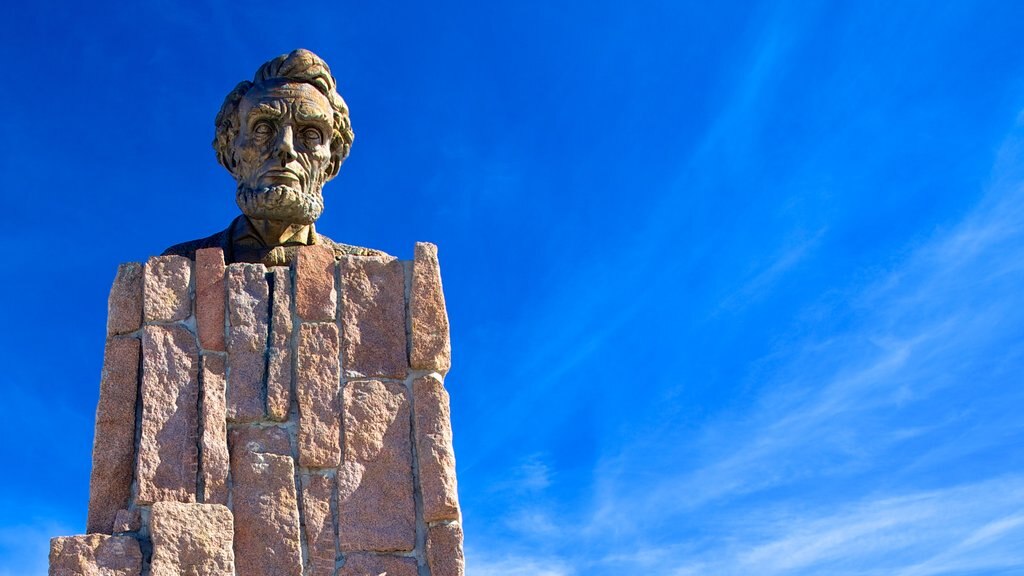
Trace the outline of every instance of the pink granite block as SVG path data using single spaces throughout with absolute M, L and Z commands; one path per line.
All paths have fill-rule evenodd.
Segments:
M 337 553 L 335 543 L 336 530 L 333 519 L 336 512 L 332 512 L 332 497 L 336 479 L 332 476 L 306 473 L 301 476 L 303 514 L 306 546 L 308 551 L 308 558 L 304 576 L 334 576 Z
M 426 554 L 431 576 L 465 576 L 465 565 L 463 549 L 463 530 L 458 522 L 447 522 L 430 526 L 427 533 Z
M 152 554 L 150 576 L 234 576 L 233 531 L 232 513 L 227 507 L 217 504 L 186 504 L 174 502 L 157 502 L 152 505 L 149 531 L 152 543 Z
M 234 519 L 234 547 L 237 575 L 301 576 L 302 570 L 299 517 L 294 464 L 292 457 L 246 450 L 247 444 L 232 444 L 232 495 Z
M 296 313 L 302 320 L 311 322 L 335 320 L 337 295 L 335 287 L 335 256 L 332 248 L 324 245 L 300 246 L 295 261 L 295 291 Z
M 227 343 L 229 366 L 227 392 L 227 421 L 237 423 L 258 421 L 264 418 L 266 405 L 264 383 L 266 364 L 266 354 L 269 332 L 269 288 L 266 279 L 266 268 L 261 264 L 236 263 L 228 266 L 227 279 L 228 293 L 229 334 Z
M 340 384 L 339 337 L 337 325 L 332 323 L 304 323 L 300 325 L 296 367 L 296 392 L 299 416 L 298 446 L 300 466 L 308 468 L 328 468 L 337 466 L 340 458 L 340 420 L 338 406 L 338 392 Z
M 202 401 L 201 422 L 202 426 L 200 474 L 202 502 L 227 505 L 228 500 L 228 482 L 229 460 L 226 420 L 226 361 L 223 356 L 216 354 L 206 354 L 201 357 Z
M 429 243 L 417 243 L 415 247 L 409 306 L 411 325 L 410 366 L 414 369 L 430 370 L 446 373 L 450 367 L 451 349 L 449 335 L 449 324 L 442 287 L 436 246 Z
M 195 257 L 196 293 L 196 323 L 200 345 L 203 350 L 222 352 L 226 350 L 225 336 L 226 294 L 225 276 L 226 268 L 223 251 L 219 248 L 197 249 Z
M 291 344 L 293 325 L 291 310 L 292 301 L 290 272 L 288 268 L 276 267 L 271 269 L 272 277 L 272 299 L 270 345 L 268 357 L 267 386 L 267 413 L 269 419 L 280 422 L 287 421 L 291 398 L 293 367 L 293 356 Z
M 341 322 L 343 330 L 343 367 L 347 378 L 373 377 L 404 379 L 407 369 L 404 274 L 401 261 L 388 257 L 345 256 L 341 261 L 339 270 L 341 279 Z
M 189 292 L 191 277 L 191 261 L 184 257 L 171 255 L 152 257 L 147 261 L 144 273 L 144 294 L 143 299 L 144 321 L 149 322 L 168 322 L 185 320 L 191 313 L 191 300 Z
M 129 503 L 135 452 L 135 438 L 136 402 L 139 382 L 140 342 L 134 338 L 114 338 L 107 342 L 101 379 L 99 401 L 97 406 L 93 450 L 93 465 L 90 482 L 90 492 L 87 525 L 87 532 L 108 534 L 112 533 L 114 520 L 118 510 L 127 507 Z
M 343 462 L 338 472 L 339 541 L 343 551 L 411 551 L 415 544 L 416 525 L 413 492 L 410 405 L 404 384 L 369 380 L 348 382 L 343 388 L 344 440 Z
M 432 374 L 416 379 L 413 384 L 414 406 L 414 426 L 419 466 L 419 479 L 423 503 L 423 515 L 426 522 L 459 519 L 459 511 L 455 465 L 450 418 L 449 398 L 441 380 L 437 375 Z
M 345 555 L 344 564 L 336 576 L 418 576 L 417 564 L 414 558 L 362 553 L 351 553 Z
M 60 537 L 51 539 L 49 559 L 49 576 L 140 576 L 142 568 L 142 555 L 138 541 L 130 536 L 112 536 L 96 534 L 83 536 Z
M 166 500 L 185 502 L 195 502 L 198 467 L 198 439 L 199 359 L 198 348 L 193 334 L 180 325 L 148 326 L 143 330 L 142 395 L 142 419 L 137 468 L 138 492 L 137 503 L 143 505 Z
M 116 514 L 113 526 L 113 531 L 115 534 L 129 532 L 138 532 L 141 528 L 141 515 L 138 508 L 119 510 Z
M 139 329 L 142 323 L 143 293 L 143 268 L 141 264 L 132 262 L 120 265 L 108 299 L 107 337 L 129 333 Z

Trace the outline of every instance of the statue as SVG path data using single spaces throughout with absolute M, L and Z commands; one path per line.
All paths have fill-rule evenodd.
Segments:
M 225 230 L 209 237 L 175 245 L 165 250 L 164 255 L 179 255 L 194 259 L 196 249 L 217 247 L 223 250 L 227 262 L 253 262 L 272 266 L 285 265 L 291 262 L 299 246 L 318 244 L 331 246 L 337 259 L 344 255 L 387 255 L 381 251 L 338 243 L 316 232 L 314 224 L 323 211 L 322 186 L 337 174 L 349 151 L 354 138 L 346 104 L 336 90 L 336 83 L 326 62 L 308 50 L 299 49 L 264 63 L 257 71 L 252 82 L 243 81 L 227 96 L 216 118 L 216 134 L 213 143 L 219 163 L 227 169 L 237 181 L 236 201 L 242 212 Z

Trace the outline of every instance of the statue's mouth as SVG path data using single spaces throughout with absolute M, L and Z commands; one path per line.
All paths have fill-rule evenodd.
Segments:
M 293 170 L 285 168 L 280 169 L 274 169 L 266 171 L 260 179 L 262 181 L 269 181 L 272 183 L 280 183 L 283 181 L 296 182 L 300 182 L 301 178 L 299 174 Z

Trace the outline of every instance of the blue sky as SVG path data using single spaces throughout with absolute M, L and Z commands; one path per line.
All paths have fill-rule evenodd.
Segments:
M 356 143 L 339 176 L 325 190 L 327 208 L 318 228 L 338 241 L 376 247 L 408 259 L 417 239 L 438 243 L 452 327 L 454 367 L 448 376 L 470 576 L 666 575 L 1024 575 L 1024 417 L 1024 5 L 1012 2 L 518 2 L 302 3 L 303 12 L 270 3 L 8 3 L 4 7 L 2 110 L 7 111 L 0 152 L 8 243 L 0 338 L 6 413 L 0 484 L 0 576 L 44 575 L 48 538 L 84 530 L 93 418 L 102 355 L 107 293 L 119 261 L 141 261 L 171 244 L 221 230 L 234 215 L 233 183 L 209 149 L 214 115 L 227 91 L 274 55 L 305 46 L 328 60 L 351 109 Z

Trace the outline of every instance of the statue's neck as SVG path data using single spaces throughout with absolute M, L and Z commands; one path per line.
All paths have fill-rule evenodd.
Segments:
M 311 244 L 315 242 L 315 230 L 312 224 L 298 224 L 280 221 L 255 219 L 247 217 L 253 229 L 259 236 L 264 245 L 268 247 L 283 245 L 287 243 Z

